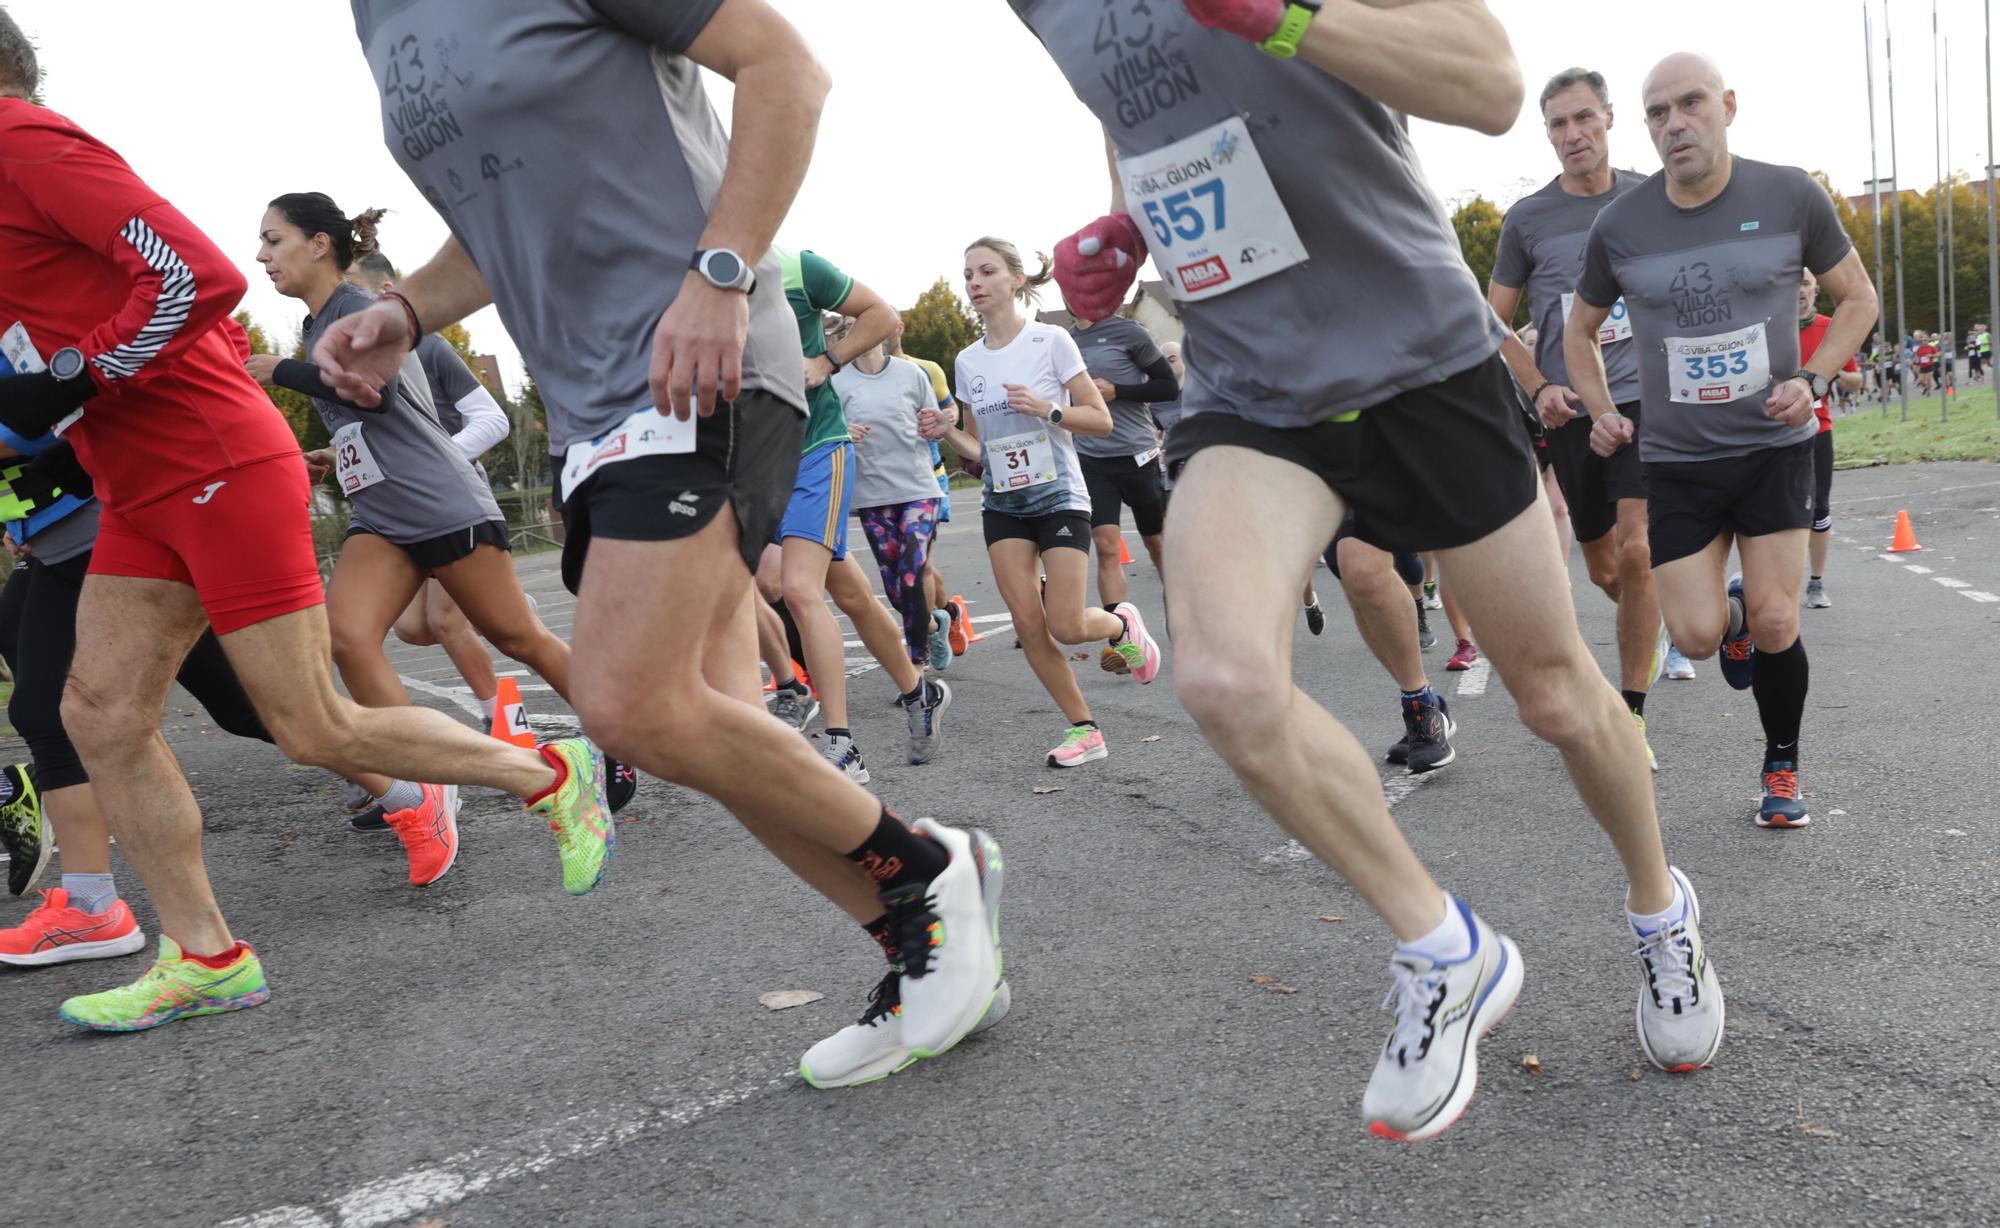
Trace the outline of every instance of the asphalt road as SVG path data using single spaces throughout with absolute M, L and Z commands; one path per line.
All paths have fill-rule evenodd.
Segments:
M 1995 883 L 1994 637 L 2000 606 L 2000 467 L 1933 465 L 1840 474 L 1831 609 L 1802 615 L 1815 675 L 1802 756 L 1814 827 L 1786 835 L 1753 828 L 1759 732 L 1753 706 L 1707 663 L 1694 683 L 1660 683 L 1649 709 L 1670 852 L 1701 888 L 1708 937 L 1728 994 L 1728 1039 L 1712 1070 L 1670 1078 L 1645 1065 L 1632 1030 L 1636 978 L 1616 864 L 1549 752 L 1521 729 L 1504 689 L 1442 672 L 1449 636 L 1428 656 L 1461 724 L 1459 763 L 1423 781 L 1387 775 L 1398 818 L 1436 874 L 1521 943 L 1528 975 L 1518 1009 L 1483 1048 L 1483 1085 L 1463 1122 L 1437 1142 L 1406 1148 L 1367 1137 L 1358 1106 L 1382 1030 L 1389 936 L 1342 881 L 1293 851 L 1202 742 L 1165 681 L 1147 688 L 1077 665 L 1113 749 L 1109 760 L 1064 774 L 1040 765 L 1062 724 L 1001 626 L 955 665 L 946 749 L 925 768 L 898 763 L 903 724 L 878 671 L 854 679 L 854 723 L 881 793 L 905 813 L 980 823 L 1006 842 L 1009 1020 L 950 1055 L 866 1088 L 819 1093 L 793 1074 L 801 1051 L 857 1014 L 880 959 L 853 926 L 788 878 L 712 802 L 650 780 L 626 816 L 617 860 L 596 894 L 565 898 L 548 834 L 492 794 L 469 800 L 459 865 L 432 889 L 408 888 L 395 841 L 347 831 L 327 777 L 215 732 L 189 702 L 169 713 L 169 736 L 208 814 L 207 859 L 234 926 L 263 951 L 275 993 L 267 1007 L 123 1037 L 82 1034 L 57 1019 L 58 999 L 138 976 L 140 958 L 0 974 L 0 1026 L 16 1134 L 2 1182 L 8 1222 L 281 1225 L 1088 1223 L 1980 1224 L 2000 1220 L 1992 1135 L 2000 1126 L 2000 1045 L 1993 1023 L 2000 959 L 1979 918 Z M 1321 583 L 1332 625 L 1320 640 L 1298 630 L 1297 677 L 1372 745 L 1398 736 L 1391 685 L 1359 644 L 1334 583 Z M 938 558 L 977 616 L 1002 613 L 969 518 L 947 531 Z M 1600 661 L 1615 662 L 1610 607 L 1574 567 L 1584 630 Z M 457 704 L 442 655 L 402 650 L 396 659 L 438 707 Z M 522 564 L 550 624 L 566 629 L 569 604 L 545 555 Z M 1881 559 L 1898 508 L 1910 510 L 1924 553 Z M 817 989 L 824 1001 L 771 1012 L 760 993 Z M 1145 564 L 1130 569 L 1143 609 L 1159 610 L 1158 584 Z M 545 729 L 563 724 L 554 696 L 529 691 Z M 136 880 L 121 879 L 149 934 L 154 922 Z

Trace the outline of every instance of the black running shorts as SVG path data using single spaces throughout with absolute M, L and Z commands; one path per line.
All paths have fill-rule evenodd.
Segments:
M 1642 429 L 1640 404 L 1633 402 L 1616 407 L 1635 424 L 1635 440 L 1608 458 L 1600 457 L 1588 446 L 1593 422 L 1586 415 L 1549 432 L 1549 451 L 1560 487 L 1564 494 L 1576 539 L 1580 542 L 1597 541 L 1616 526 L 1619 499 L 1645 499 L 1644 478 L 1638 453 L 1637 432 Z
M 1510 373 L 1497 354 L 1437 383 L 1401 394 L 1354 414 L 1301 428 L 1275 428 L 1255 424 L 1224 411 L 1187 414 L 1168 435 L 1168 463 L 1177 476 L 1188 460 L 1206 447 L 1244 447 L 1299 465 L 1322 479 L 1353 511 L 1356 537 L 1391 552 L 1422 551 L 1468 545 L 1505 526 L 1535 501 L 1540 487 L 1529 434 L 1521 422 L 1520 397 Z
M 1725 531 L 1749 538 L 1810 526 L 1814 520 L 1813 439 L 1759 450 L 1741 456 L 1702 461 L 1645 463 L 1643 467 L 1647 490 L 1652 566 L 1657 567 L 1700 552 Z
M 1093 527 L 1120 525 L 1123 506 L 1132 507 L 1135 527 L 1142 537 L 1156 536 L 1162 532 L 1167 498 L 1160 461 L 1156 456 L 1143 465 L 1137 464 L 1133 456 L 1095 456 L 1079 454 L 1079 460 L 1092 504 L 1091 521 Z
M 1039 552 L 1066 547 L 1088 552 L 1091 547 L 1091 531 L 1090 516 L 1082 511 L 1059 511 L 1031 518 L 1018 517 L 991 510 L 983 510 L 983 524 L 985 541 L 989 548 L 997 542 L 1005 540 L 1026 540 L 1036 544 Z
M 1832 431 L 1821 431 L 1813 437 L 1814 475 L 1814 505 L 1815 517 L 1811 527 L 1816 532 L 1827 532 L 1831 530 L 1832 518 L 1830 506 L 1830 495 L 1834 469 L 1834 436 Z
M 698 419 L 695 450 L 685 454 L 651 455 L 605 464 L 565 495 L 561 504 L 565 530 L 562 569 L 564 584 L 573 594 L 579 590 L 590 541 L 595 537 L 633 541 L 672 541 L 691 536 L 705 527 L 727 502 L 737 516 L 740 555 L 753 573 L 789 502 L 799 467 L 805 421 L 792 406 L 764 390 L 749 390 L 732 402 L 722 402 L 712 416 Z

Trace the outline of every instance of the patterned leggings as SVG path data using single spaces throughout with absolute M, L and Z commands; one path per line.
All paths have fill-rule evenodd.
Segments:
M 859 513 L 870 547 L 882 575 L 885 593 L 902 618 L 906 643 L 912 661 L 921 665 L 928 660 L 928 637 L 932 628 L 925 579 L 929 551 L 935 534 L 938 499 L 860 508 Z

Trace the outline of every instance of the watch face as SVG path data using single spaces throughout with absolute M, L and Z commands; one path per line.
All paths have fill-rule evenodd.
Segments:
M 743 274 L 743 262 L 733 253 L 723 250 L 710 251 L 705 260 L 705 273 L 713 281 L 723 285 L 733 285 L 741 281 Z
M 71 380 L 82 374 L 84 363 L 83 353 L 75 347 L 65 347 L 52 356 L 49 366 L 50 372 L 59 380 Z

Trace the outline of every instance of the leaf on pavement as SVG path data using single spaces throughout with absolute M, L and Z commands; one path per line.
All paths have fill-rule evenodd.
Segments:
M 1524 1069 L 1532 1076 L 1541 1077 L 1544 1073 L 1542 1065 L 1538 1056 L 1533 1054 L 1527 1054 L 1522 1057 L 1521 1062 Z
M 1630 1082 L 1639 1082 L 1643 1080 L 1644 1075 L 1642 1067 L 1635 1065 L 1632 1069 L 1629 1075 Z
M 1139 740 L 1143 743 L 1147 743 L 1159 741 L 1161 739 L 1161 735 L 1149 735 Z
M 1830 816 L 1844 816 L 1847 812 L 1843 809 L 1839 809 L 1832 809 L 1827 812 Z
M 1839 1132 L 1830 1127 L 1815 1123 L 1803 1122 L 1799 1126 L 1800 1132 L 1814 1138 L 1827 1139 L 1837 1139 L 1842 1137 Z
M 1253 975 L 1248 978 L 1248 983 L 1260 986 L 1266 986 L 1278 984 L 1278 978 L 1265 975 Z
M 1057 793 L 1063 791 L 1063 786 L 1035 786 L 1032 791 L 1037 795 L 1043 795 Z
M 822 999 L 825 995 L 819 991 L 794 989 L 769 992 L 759 996 L 760 1004 L 773 1011 L 788 1009 L 808 1004 Z
M 1318 917 L 1318 921 L 1329 923 L 1336 923 L 1343 922 L 1347 919 L 1343 915 L 1323 914 Z
M 1270 993 L 1282 995 L 1292 995 L 1298 992 L 1296 988 L 1285 984 L 1274 984 L 1267 987 Z
M 1070 654 L 1071 661 L 1086 661 L 1090 659 L 1090 653 L 1086 652 L 1077 652 Z

